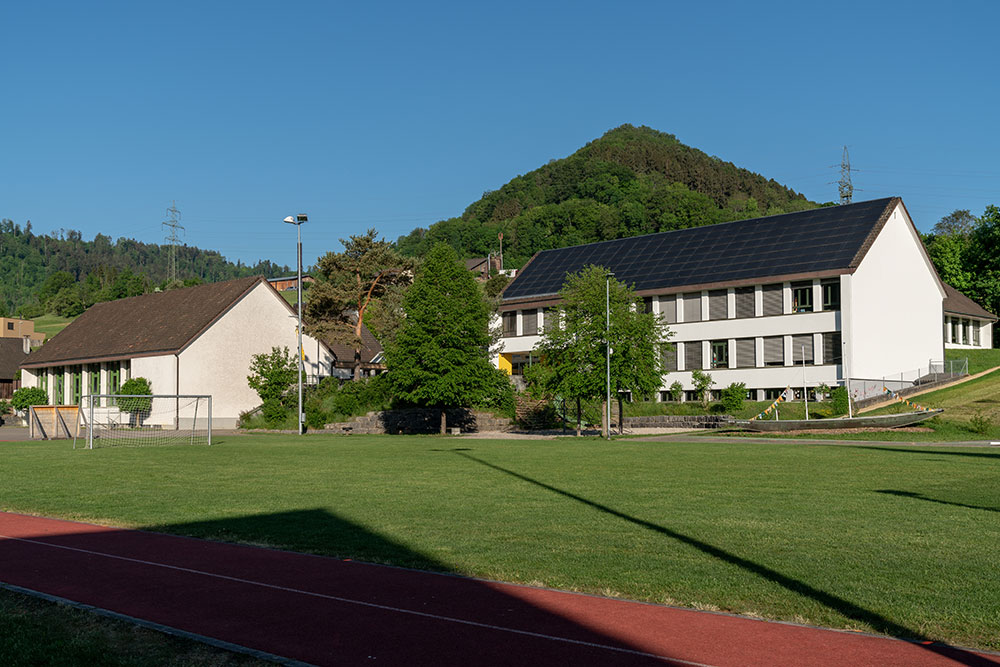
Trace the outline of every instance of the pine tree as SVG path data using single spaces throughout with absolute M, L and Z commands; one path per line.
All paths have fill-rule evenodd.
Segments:
M 492 388 L 496 387 L 496 371 L 488 359 L 490 309 L 472 274 L 460 263 L 454 250 L 443 242 L 433 247 L 404 298 L 403 306 L 406 316 L 395 342 L 387 351 L 388 379 L 397 396 L 407 403 L 440 410 L 441 434 L 446 433 L 446 409 L 470 407 L 487 399 Z

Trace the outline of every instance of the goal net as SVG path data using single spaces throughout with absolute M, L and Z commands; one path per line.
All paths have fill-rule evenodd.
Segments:
M 81 424 L 78 432 L 85 448 L 112 447 L 182 445 L 211 445 L 212 419 L 212 397 L 207 395 L 146 395 L 94 394 L 81 397 L 79 416 Z M 74 438 L 74 448 L 78 445 Z

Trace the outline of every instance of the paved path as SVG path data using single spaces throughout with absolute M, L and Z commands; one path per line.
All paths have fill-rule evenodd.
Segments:
M 641 441 L 683 442 L 691 443 L 698 442 L 774 444 L 784 443 L 793 444 L 840 445 L 861 446 L 954 447 L 1000 447 L 1000 442 L 994 442 L 981 440 L 973 441 L 884 441 L 852 439 L 828 439 L 801 437 L 771 437 L 700 435 L 694 437 L 690 433 L 683 435 L 661 435 L 635 438 L 634 440 Z
M 1000 665 L 1000 656 L 947 647 L 645 604 L 265 549 L 0 512 L 0 580 L 5 583 L 277 655 L 320 665 L 636 665 L 655 664 L 731 666 L 834 665 Z

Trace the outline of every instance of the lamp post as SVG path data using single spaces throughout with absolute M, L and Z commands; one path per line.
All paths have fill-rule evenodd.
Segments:
M 307 222 L 308 218 L 306 214 L 298 214 L 294 216 L 289 216 L 284 219 L 285 223 L 296 225 L 297 233 L 297 337 L 298 348 L 297 352 L 298 360 L 298 407 L 297 418 L 299 435 L 302 435 L 304 430 L 303 397 L 303 390 L 302 377 L 304 370 L 304 364 L 302 344 L 302 257 L 301 224 Z
M 610 431 L 611 427 L 610 418 L 611 413 L 610 392 L 610 356 L 611 352 L 610 341 L 610 279 L 614 277 L 614 273 L 610 271 L 606 273 L 606 362 L 606 412 L 605 416 L 606 420 L 606 439 L 610 441 Z

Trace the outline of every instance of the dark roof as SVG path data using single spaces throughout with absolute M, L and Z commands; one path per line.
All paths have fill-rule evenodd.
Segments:
M 704 226 L 539 252 L 524 267 L 502 294 L 505 300 L 552 296 L 559 291 L 568 273 L 578 272 L 587 265 L 601 265 L 611 270 L 617 279 L 633 286 L 637 291 L 750 280 L 770 277 L 854 270 L 900 200 L 894 197 L 733 222 Z
M 12 380 L 19 369 L 20 365 L 28 356 L 24 351 L 24 338 L 0 338 L 0 380 Z
M 297 280 L 297 275 L 290 275 L 292 276 L 270 278 L 266 280 L 271 283 L 276 282 L 292 280 Z M 312 278 L 311 274 L 307 273 L 302 274 L 303 279 L 308 278 Z
M 997 317 L 983 308 L 949 284 L 943 282 L 945 289 L 946 295 L 943 302 L 943 309 L 945 313 L 962 315 L 995 321 Z
M 384 350 L 379 342 L 364 324 L 362 324 L 361 337 L 362 341 L 361 352 L 361 362 L 366 363 L 371 362 L 371 360 Z M 337 361 L 353 363 L 354 357 L 354 349 L 352 345 L 333 341 L 328 338 L 324 341 L 335 356 Z
M 471 271 L 473 270 L 480 269 L 485 265 L 487 261 L 487 257 L 481 257 L 477 258 L 465 259 L 465 265 L 467 269 Z
M 266 282 L 260 276 L 239 279 L 172 290 L 96 304 L 87 310 L 43 346 L 34 349 L 22 366 L 29 367 L 66 363 L 82 363 L 104 359 L 118 359 L 174 353 L 185 347 L 229 308 L 258 284 Z

